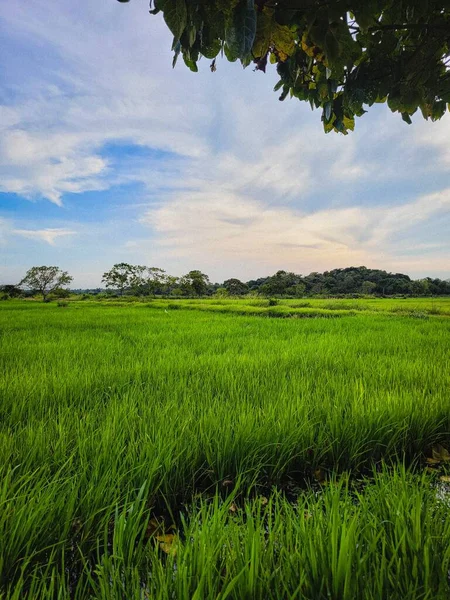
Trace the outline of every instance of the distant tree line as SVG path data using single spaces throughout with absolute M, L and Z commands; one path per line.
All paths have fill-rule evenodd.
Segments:
M 141 265 L 131 265 L 127 263 L 117 263 L 108 271 L 103 274 L 102 281 L 108 289 L 116 292 L 120 295 L 129 294 L 140 296 L 155 295 L 200 296 L 208 295 L 214 289 L 207 275 L 198 270 L 194 270 L 181 277 L 175 277 L 167 274 L 163 269 L 156 267 L 149 267 Z
M 269 277 L 250 281 L 246 284 L 250 291 L 257 291 L 265 295 L 290 295 L 294 296 L 329 295 L 333 296 L 358 294 L 383 296 L 402 295 L 421 296 L 450 294 L 450 281 L 427 277 L 419 280 L 412 280 L 408 275 L 400 273 L 391 273 L 377 269 L 369 269 L 362 266 L 337 269 L 321 273 L 313 272 L 305 276 L 298 275 L 292 272 L 280 271 Z
M 413 280 L 407 275 L 399 273 L 389 273 L 383 270 L 366 268 L 365 266 L 331 270 L 323 273 L 313 272 L 305 276 L 282 270 L 277 271 L 274 275 L 244 282 L 236 278 L 227 279 L 221 284 L 211 283 L 207 275 L 198 270 L 194 270 L 181 277 L 175 277 L 167 274 L 164 269 L 119 263 L 103 275 L 102 281 L 107 288 L 120 294 L 148 295 L 201 296 L 209 295 L 236 296 L 254 295 L 298 297 L 320 295 L 328 296 L 345 295 L 374 295 L 381 296 L 404 295 L 418 296 L 437 295 L 450 295 L 450 281 L 428 278 Z
M 407 275 L 399 273 L 391 273 L 377 269 L 369 269 L 364 266 L 330 270 L 322 273 L 313 272 L 305 276 L 281 270 L 270 276 L 244 282 L 236 278 L 227 279 L 222 283 L 211 283 L 208 276 L 199 270 L 193 270 L 180 277 L 169 275 L 162 268 L 130 264 L 122 262 L 116 264 L 108 271 L 103 274 L 102 282 L 107 289 L 97 288 L 93 290 L 79 289 L 70 291 L 66 287 L 73 279 L 67 272 L 53 266 L 32 267 L 18 285 L 11 284 L 0 286 L 3 299 L 22 297 L 26 295 L 41 294 L 44 300 L 67 297 L 70 293 L 115 296 L 155 296 L 192 297 L 211 296 L 234 297 L 250 295 L 299 297 L 318 296 L 355 296 L 364 295 L 387 296 L 435 296 L 450 295 L 450 281 L 427 277 L 419 280 L 413 280 Z

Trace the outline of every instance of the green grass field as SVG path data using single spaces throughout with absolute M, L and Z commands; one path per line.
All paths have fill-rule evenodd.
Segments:
M 218 300 L 70 301 L 64 306 L 27 301 L 8 301 L 0 304 L 1 345 L 0 420 L 0 599 L 170 599 L 429 600 L 449 598 L 450 526 L 446 476 L 450 445 L 450 299 L 364 300 L 282 300 L 271 306 L 265 299 Z

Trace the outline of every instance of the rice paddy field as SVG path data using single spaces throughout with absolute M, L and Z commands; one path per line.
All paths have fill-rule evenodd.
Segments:
M 45 304 L 31 301 L 7 301 L 0 304 L 0 361 L 0 600 L 79 599 L 156 599 L 440 600 L 450 598 L 450 299 L 432 299 L 285 300 L 249 299 L 109 301 L 71 301 Z

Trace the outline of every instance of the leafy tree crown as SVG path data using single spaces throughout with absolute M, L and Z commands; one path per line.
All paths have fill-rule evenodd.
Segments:
M 34 291 L 42 294 L 45 299 L 48 294 L 57 288 L 61 288 L 69 284 L 73 279 L 73 277 L 69 275 L 67 271 L 62 271 L 58 266 L 36 266 L 29 269 L 24 277 L 18 285 L 23 286 Z

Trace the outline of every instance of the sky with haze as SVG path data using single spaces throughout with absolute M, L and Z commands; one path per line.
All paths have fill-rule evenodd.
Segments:
M 171 38 L 160 16 L 148 15 L 148 0 L 135 0 L 123 5 L 114 0 L 8 1 L 0 5 L 0 283 L 17 283 L 32 265 L 57 265 L 74 275 L 73 287 L 100 287 L 102 273 L 118 261 L 159 267 L 176 276 L 198 268 L 218 282 L 233 276 L 244 280 L 269 275 L 281 268 L 303 274 L 354 265 L 407 273 L 415 279 L 427 275 L 450 279 L 450 113 L 437 123 L 426 122 L 416 113 L 410 127 L 383 105 L 373 107 L 356 124 L 356 132 L 347 136 L 323 133 L 319 112 L 294 99 L 280 103 L 272 89 L 277 80 L 273 67 L 265 74 L 217 59 L 217 72 L 211 73 L 208 60 L 199 61 L 200 72 L 194 75 L 181 62 L 172 71 Z

